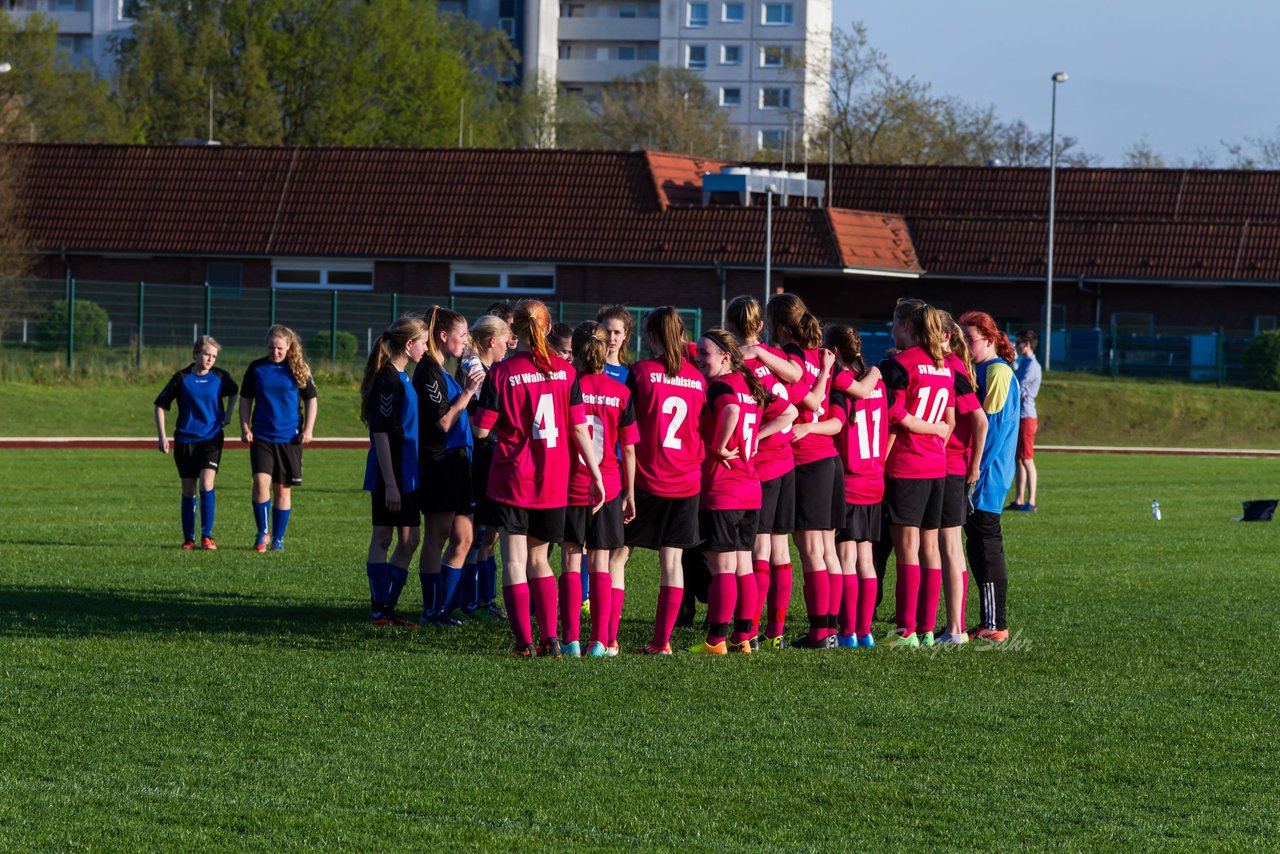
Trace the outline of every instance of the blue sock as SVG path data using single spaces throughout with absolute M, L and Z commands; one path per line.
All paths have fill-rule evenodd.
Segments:
M 589 581 L 590 573 L 586 554 L 584 553 L 582 557 L 581 566 L 582 590 L 582 601 L 585 602 L 589 601 L 590 582 Z
M 408 570 L 391 564 L 387 564 L 389 571 L 389 587 L 388 604 L 389 610 L 394 611 L 402 590 L 406 583 L 408 575 Z
M 478 584 L 480 604 L 487 606 L 494 603 L 496 599 L 497 584 L 496 571 L 496 558 L 491 556 L 480 563 Z
M 443 587 L 441 602 L 441 611 L 446 614 L 457 608 L 462 578 L 462 572 L 461 568 L 451 566 L 442 562 L 441 567 L 441 572 Z
M 202 536 L 212 538 L 215 516 L 215 511 L 216 503 L 214 490 L 200 492 L 199 498 L 201 522 Z
M 366 569 L 370 589 L 372 613 L 374 619 L 384 616 L 389 609 L 387 598 L 390 565 L 386 563 L 367 562 Z
M 181 502 L 181 515 L 184 541 L 193 541 L 195 537 L 195 520 L 197 500 L 195 496 L 187 496 L 183 495 Z
M 464 564 L 462 571 L 462 581 L 461 604 L 465 611 L 475 611 L 479 605 L 479 594 L 478 590 L 479 578 L 479 566 L 474 560 Z
M 252 504 L 255 523 L 259 537 L 268 533 L 268 518 L 271 508 L 271 503 L 269 501 L 259 503 L 255 502 Z
M 430 618 L 438 616 L 440 608 L 440 597 L 442 590 L 442 577 L 440 573 L 429 573 L 420 571 L 419 576 L 423 594 L 423 616 Z
M 288 508 L 283 510 L 276 508 L 272 510 L 272 530 L 273 544 L 282 544 L 284 539 L 291 511 Z

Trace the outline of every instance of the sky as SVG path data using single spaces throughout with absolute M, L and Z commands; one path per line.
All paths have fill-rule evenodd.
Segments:
M 1078 137 L 1079 148 L 1101 156 L 1103 166 L 1122 166 L 1126 150 L 1143 140 L 1170 165 L 1195 160 L 1199 149 L 1214 149 L 1219 167 L 1228 166 L 1220 142 L 1280 133 L 1280 72 L 1276 60 L 1276 43 L 1280 35 L 1280 0 L 1040 0 L 897 0 L 893 3 L 834 0 L 834 24 L 844 28 L 857 19 L 866 24 L 871 45 L 886 53 L 894 73 L 932 84 L 934 92 L 952 95 L 974 105 L 992 105 L 1002 120 L 1024 119 L 1033 129 L 1049 130 L 1053 72 L 1068 71 L 1069 81 L 1058 86 L 1057 111 L 1058 134 Z

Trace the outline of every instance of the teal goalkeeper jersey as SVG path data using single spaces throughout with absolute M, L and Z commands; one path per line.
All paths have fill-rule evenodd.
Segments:
M 977 481 L 973 493 L 973 506 L 975 510 L 999 514 L 1002 510 L 1016 470 L 1015 454 L 1020 418 L 1020 395 L 1018 381 L 1012 368 L 998 357 L 976 366 L 978 395 L 988 419 L 988 429 Z

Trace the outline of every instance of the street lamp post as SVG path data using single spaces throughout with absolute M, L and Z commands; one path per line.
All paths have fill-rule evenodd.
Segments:
M 1055 213 L 1057 144 L 1056 129 L 1056 92 L 1059 84 L 1067 81 L 1068 77 L 1066 72 L 1061 71 L 1052 74 L 1051 141 L 1051 151 L 1047 248 L 1047 263 L 1045 289 L 1043 369 L 1047 372 L 1051 366 L 1052 300 L 1053 280 Z
M 766 187 L 766 235 L 764 289 L 764 298 L 762 304 L 762 309 L 767 305 L 771 295 L 772 253 L 772 224 L 773 196 L 777 191 L 776 186 L 771 184 Z

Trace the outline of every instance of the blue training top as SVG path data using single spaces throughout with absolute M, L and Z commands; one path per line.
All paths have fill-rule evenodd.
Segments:
M 624 365 L 613 365 L 606 363 L 604 367 L 604 374 L 610 378 L 615 380 L 625 385 L 630 374 L 630 370 L 628 366 Z
M 403 495 L 419 488 L 419 458 L 418 399 L 408 374 L 386 364 L 374 379 L 369 419 L 370 439 L 363 489 L 367 491 L 382 493 L 385 487 L 372 439 L 375 433 L 387 433 L 393 462 L 397 464 L 395 475 L 399 489 Z
M 215 366 L 203 375 L 197 375 L 194 363 L 173 375 L 154 402 L 155 406 L 168 410 L 175 399 L 178 403 L 178 419 L 174 431 L 174 441 L 180 443 L 193 443 L 211 440 L 221 435 L 225 416 L 223 400 L 236 395 L 239 387 L 227 372 Z
M 301 423 L 300 401 L 317 398 L 316 387 L 309 376 L 304 387 L 299 387 L 286 362 L 275 363 L 264 357 L 254 361 L 246 369 L 240 392 L 243 398 L 254 400 L 250 427 L 255 439 L 276 443 L 292 443 L 299 435 Z
M 1001 513 L 1016 470 L 1015 454 L 1020 416 L 1019 385 L 1013 369 L 1001 359 L 994 358 L 975 367 L 978 395 L 988 419 L 988 428 L 977 481 L 973 493 L 973 509 L 997 514 Z
M 413 381 L 420 408 L 422 447 L 421 462 L 437 462 L 443 459 L 451 452 L 465 453 L 470 458 L 472 454 L 473 440 L 467 408 L 460 411 L 447 432 L 439 430 L 439 422 L 463 392 L 463 387 L 432 358 L 427 355 L 418 365 L 414 372 Z

